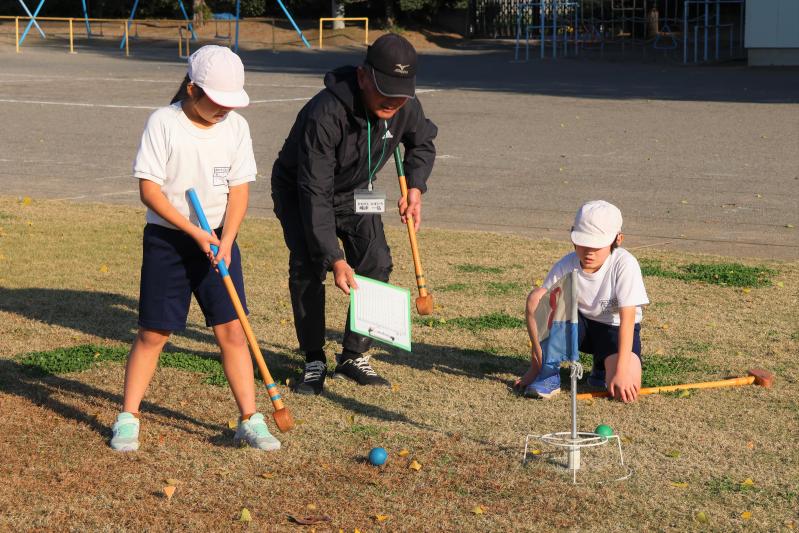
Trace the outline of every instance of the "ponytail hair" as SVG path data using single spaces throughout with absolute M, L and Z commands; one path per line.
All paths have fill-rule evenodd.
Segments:
M 191 80 L 187 74 L 184 78 L 178 90 L 173 97 L 169 105 L 171 105 L 190 97 L 187 86 L 191 83 Z M 204 93 L 202 88 L 198 86 L 195 86 L 197 93 L 197 98 L 203 97 Z

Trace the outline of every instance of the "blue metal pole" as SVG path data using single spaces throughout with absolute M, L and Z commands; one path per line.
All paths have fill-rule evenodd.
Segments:
M 295 30 L 300 36 L 307 48 L 311 48 L 310 44 L 309 44 L 304 35 L 295 22 L 291 16 L 289 12 L 281 0 L 276 0 L 286 15 L 293 26 Z
M 37 29 L 43 38 L 46 38 L 46 36 L 41 28 L 35 20 L 34 16 L 31 13 L 26 5 L 23 0 L 19 0 L 19 2 L 22 6 L 25 11 L 34 22 L 34 24 Z
M 27 26 L 20 39 L 19 44 L 21 45 L 24 41 L 31 27 L 31 26 L 35 24 L 40 33 L 43 38 L 47 37 L 39 26 L 35 19 L 44 3 L 45 0 L 41 0 L 38 6 L 33 14 L 31 15 L 27 7 L 20 1 L 28 14 L 31 18 Z
M 89 19 L 88 13 L 87 11 L 86 0 L 82 0 L 82 4 L 84 15 L 85 22 L 87 33 L 87 38 L 90 39 L 92 34 Z
M 236 23 L 235 38 L 235 42 L 234 51 L 238 53 L 239 45 L 239 32 L 240 10 L 240 0 L 236 0 Z
M 136 12 L 138 6 L 139 0 L 135 0 L 131 12 L 130 16 L 127 22 L 128 28 L 129 29 Z M 123 34 L 123 36 L 121 40 L 119 48 L 123 49 L 126 43 L 126 38 Z
M 182 1 L 183 0 L 178 0 L 179 4 L 179 6 L 184 16 L 184 18 L 188 23 L 189 21 L 188 28 L 192 35 L 192 40 L 196 41 L 197 37 L 194 30 L 189 18 L 186 10 Z

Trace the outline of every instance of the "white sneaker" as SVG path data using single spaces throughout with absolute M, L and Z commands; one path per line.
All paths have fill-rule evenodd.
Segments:
M 140 425 L 139 419 L 129 412 L 121 412 L 118 416 L 112 428 L 113 435 L 111 440 L 110 445 L 113 450 L 125 452 L 136 451 L 139 449 L 139 440 L 138 440 Z
M 239 445 L 245 444 L 257 449 L 267 451 L 280 450 L 281 444 L 270 432 L 261 413 L 255 413 L 246 421 L 240 420 L 234 437 L 234 442 Z

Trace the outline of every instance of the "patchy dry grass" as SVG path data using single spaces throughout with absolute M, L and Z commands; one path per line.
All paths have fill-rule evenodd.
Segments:
M 212 379 L 219 365 L 216 346 L 197 308 L 192 308 L 188 329 L 173 336 L 143 405 L 142 448 L 138 454 L 120 455 L 108 450 L 107 439 L 121 401 L 124 357 L 136 328 L 142 210 L 0 198 L 0 509 L 0 530 L 40 529 L 119 530 L 298 530 L 286 517 L 326 514 L 332 521 L 315 526 L 318 531 L 437 530 L 600 530 L 731 529 L 784 530 L 799 521 L 799 391 L 799 314 L 799 263 L 739 263 L 756 275 L 741 287 L 697 278 L 725 261 L 718 258 L 640 250 L 643 263 L 695 278 L 650 275 L 645 278 L 652 305 L 647 309 L 642 334 L 647 385 L 719 379 L 760 365 L 778 374 L 773 390 L 750 387 L 647 397 L 629 407 L 605 400 L 580 404 L 580 429 L 587 430 L 606 422 L 623 438 L 625 458 L 635 470 L 630 481 L 602 486 L 571 486 L 566 475 L 548 463 L 521 465 L 524 435 L 569 429 L 568 397 L 540 403 L 515 396 L 508 386 L 525 367 L 529 347 L 522 322 L 525 291 L 568 249 L 563 244 L 490 234 L 426 230 L 419 235 L 426 271 L 436 302 L 432 324 L 416 321 L 413 354 L 375 346 L 375 366 L 395 384 L 393 389 L 373 390 L 332 379 L 324 396 L 307 398 L 282 390 L 299 426 L 283 436 L 284 450 L 270 455 L 233 447 L 228 421 L 236 417 L 235 405 L 223 381 Z M 287 256 L 276 221 L 247 219 L 240 238 L 252 324 L 274 375 L 281 383 L 297 375 L 301 358 L 297 353 L 287 288 Z M 387 235 L 395 255 L 394 284 L 415 287 L 405 232 L 393 230 Z M 347 298 L 328 288 L 329 356 L 338 350 Z M 388 464 L 377 470 L 364 459 L 373 445 L 389 450 Z M 162 495 L 167 478 L 179 481 L 171 502 Z M 253 516 L 249 526 L 236 522 L 245 506 Z M 260 407 L 271 412 L 266 394 L 259 390 Z M 408 468 L 413 460 L 422 465 L 419 472 Z

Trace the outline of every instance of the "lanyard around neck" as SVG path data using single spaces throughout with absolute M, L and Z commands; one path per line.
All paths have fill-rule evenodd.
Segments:
M 369 119 L 368 112 L 364 105 L 365 116 L 367 123 L 367 144 L 368 164 L 367 168 L 368 172 L 368 190 L 373 191 L 372 179 L 379 167 L 384 157 L 387 139 L 388 135 L 387 134 L 388 130 L 387 121 L 384 120 L 384 124 L 386 132 L 383 137 L 383 142 L 380 157 L 373 169 L 371 162 L 371 123 Z

